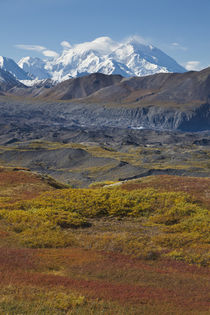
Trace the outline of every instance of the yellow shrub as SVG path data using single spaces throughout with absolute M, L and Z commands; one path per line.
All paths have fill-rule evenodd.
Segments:
M 72 246 L 76 246 L 77 244 L 74 237 L 71 235 L 66 235 L 58 228 L 54 229 L 50 229 L 49 227 L 43 225 L 38 228 L 33 228 L 33 227 L 22 232 L 19 236 L 20 242 L 24 245 L 28 247 L 35 248 L 55 248 Z
M 127 191 L 117 187 L 111 188 L 79 189 L 65 189 L 57 191 L 45 193 L 38 197 L 32 200 L 18 202 L 8 206 L 6 210 L 0 210 L 0 220 L 4 220 L 7 228 L 17 233 L 18 238 L 23 245 L 30 247 L 55 247 L 78 246 L 103 250 L 122 252 L 146 259 L 155 259 L 161 252 L 166 251 L 172 252 L 175 249 L 183 250 L 183 254 L 180 259 L 198 262 L 199 260 L 207 261 L 203 257 L 206 248 L 195 254 L 186 252 L 186 248 L 197 250 L 201 244 L 206 244 L 210 241 L 209 228 L 210 219 L 208 211 L 196 204 L 191 197 L 184 193 L 176 192 L 159 192 L 153 189 L 147 189 Z M 145 230 L 145 235 L 139 235 L 137 231 L 133 233 L 129 230 L 124 230 L 120 233 L 116 233 L 111 230 L 105 230 L 105 233 L 97 233 L 92 229 L 90 235 L 86 232 L 67 230 L 71 228 L 87 227 L 91 224 L 87 221 L 95 221 L 101 217 L 116 217 L 122 219 L 122 217 L 135 218 L 141 218 L 141 228 Z M 196 254 L 201 258 L 195 258 Z M 147 229 L 143 225 L 147 225 Z M 179 256 L 177 253 L 177 260 Z
M 84 305 L 86 301 L 84 296 L 77 296 L 74 294 L 69 294 L 62 292 L 57 292 L 59 293 L 53 292 L 48 292 L 46 299 L 47 297 L 46 305 L 50 305 L 49 306 L 59 310 L 66 311 L 73 308 L 77 306 Z

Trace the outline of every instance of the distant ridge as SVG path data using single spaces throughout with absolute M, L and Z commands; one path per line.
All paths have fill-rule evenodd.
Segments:
M 84 100 L 89 103 L 113 103 L 132 104 L 137 107 L 145 105 L 160 105 L 176 106 L 182 104 L 195 104 L 210 103 L 210 67 L 198 72 L 193 71 L 182 73 L 161 73 L 148 76 L 124 78 L 119 75 L 108 75 L 97 73 L 70 79 L 60 83 L 56 84 L 49 80 L 45 80 L 29 88 L 13 85 L 15 86 L 10 92 L 17 95 L 28 95 L 57 100 L 68 100 L 77 99 Z

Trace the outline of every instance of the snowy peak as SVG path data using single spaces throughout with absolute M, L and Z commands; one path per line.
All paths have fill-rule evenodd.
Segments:
M 135 76 L 151 75 L 156 73 L 179 72 L 185 72 L 186 70 L 176 62 L 176 61 L 160 50 L 152 45 L 148 44 L 144 44 L 135 38 L 132 38 L 126 42 L 118 47 L 111 55 L 114 59 L 120 62 L 125 64 Z
M 46 65 L 46 62 L 39 58 L 35 57 L 36 58 L 30 57 L 29 56 L 23 58 L 18 62 L 18 66 L 30 75 L 31 77 L 41 79 L 39 80 L 47 79 L 51 77 L 51 74 L 45 69 Z
M 0 57 L 0 68 L 3 70 L 8 72 L 14 76 L 17 80 L 30 80 L 31 78 L 24 70 L 19 67 L 13 59 L 8 58 L 1 56 Z
M 185 72 L 186 70 L 182 67 L 173 59 L 157 48 L 145 42 L 137 37 L 132 37 L 125 41 L 121 42 L 114 41 L 108 37 L 99 37 L 92 41 L 78 44 L 72 45 L 67 42 L 62 42 L 63 52 L 56 58 L 49 60 L 42 60 L 38 58 L 25 57 L 18 62 L 19 66 L 25 71 L 39 79 L 51 78 L 55 81 L 61 81 L 87 74 L 99 72 L 110 75 L 111 74 L 120 74 L 126 77 L 133 76 L 143 76 L 157 73 L 180 72 Z

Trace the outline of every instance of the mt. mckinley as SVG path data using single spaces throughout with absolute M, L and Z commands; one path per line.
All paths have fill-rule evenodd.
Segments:
M 101 37 L 91 41 L 71 46 L 68 42 L 61 55 L 50 60 L 43 60 L 39 58 L 26 57 L 21 59 L 18 63 L 19 67 L 26 73 L 33 78 L 41 79 L 39 80 L 50 78 L 55 81 L 62 81 L 87 74 L 99 72 L 106 74 L 120 74 L 125 77 L 134 76 L 143 76 L 158 73 L 179 72 L 183 72 L 187 71 L 173 59 L 157 48 L 151 45 L 146 44 L 137 38 L 133 38 L 121 43 L 113 41 L 110 37 Z

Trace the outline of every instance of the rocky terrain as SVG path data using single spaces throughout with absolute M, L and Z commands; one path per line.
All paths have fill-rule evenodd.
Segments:
M 110 76 L 99 73 L 68 80 L 56 85 L 47 80 L 32 87 L 28 87 L 18 84 L 9 85 L 7 89 L 7 94 L 9 98 L 1 102 L 6 112 L 9 107 L 7 104 L 14 104 L 13 108 L 19 109 L 27 115 L 32 115 L 36 119 L 37 109 L 42 112 L 42 116 L 46 115 L 53 118 L 56 122 L 62 121 L 71 124 L 90 126 L 102 126 L 130 128 L 143 128 L 165 130 L 198 131 L 208 130 L 210 125 L 210 107 L 209 103 L 210 67 L 199 72 L 189 72 L 181 74 L 176 73 L 170 74 L 156 74 L 151 76 L 127 78 L 117 75 Z M 22 96 L 23 98 L 12 100 L 15 96 Z M 15 109 L 17 114 L 18 117 L 18 110 Z M 32 102 L 30 98 L 34 98 Z
M 24 102 L 16 99 L 1 97 L 1 115 L 0 124 L 1 128 L 0 143 L 0 161 L 2 165 L 25 167 L 43 174 L 47 174 L 76 187 L 86 186 L 95 181 L 116 180 L 123 180 L 156 174 L 167 174 L 197 176 L 209 176 L 209 157 L 210 131 L 196 132 L 197 133 L 152 129 L 135 129 L 128 127 L 132 120 L 128 116 L 129 110 L 120 111 L 120 117 L 112 108 L 104 109 L 100 117 L 96 105 L 89 105 L 70 103 L 41 103 L 25 100 Z M 113 127 L 115 121 L 119 122 Z
M 31 87 L 26 87 L 13 78 L 9 73 L 1 70 L 2 79 L 0 83 L 1 89 L 4 94 L 0 96 L 0 124 L 1 128 L 0 141 L 1 146 L 0 159 L 2 165 L 26 167 L 35 171 L 50 175 L 75 187 L 86 186 L 93 182 L 113 179 L 117 181 L 157 174 L 185 175 L 202 177 L 210 174 L 209 156 L 210 134 L 210 105 L 209 100 L 210 68 L 197 72 L 191 72 L 180 74 L 159 74 L 143 77 L 124 78 L 119 75 L 107 75 L 99 73 L 68 80 L 56 85 L 52 81 L 48 80 Z

